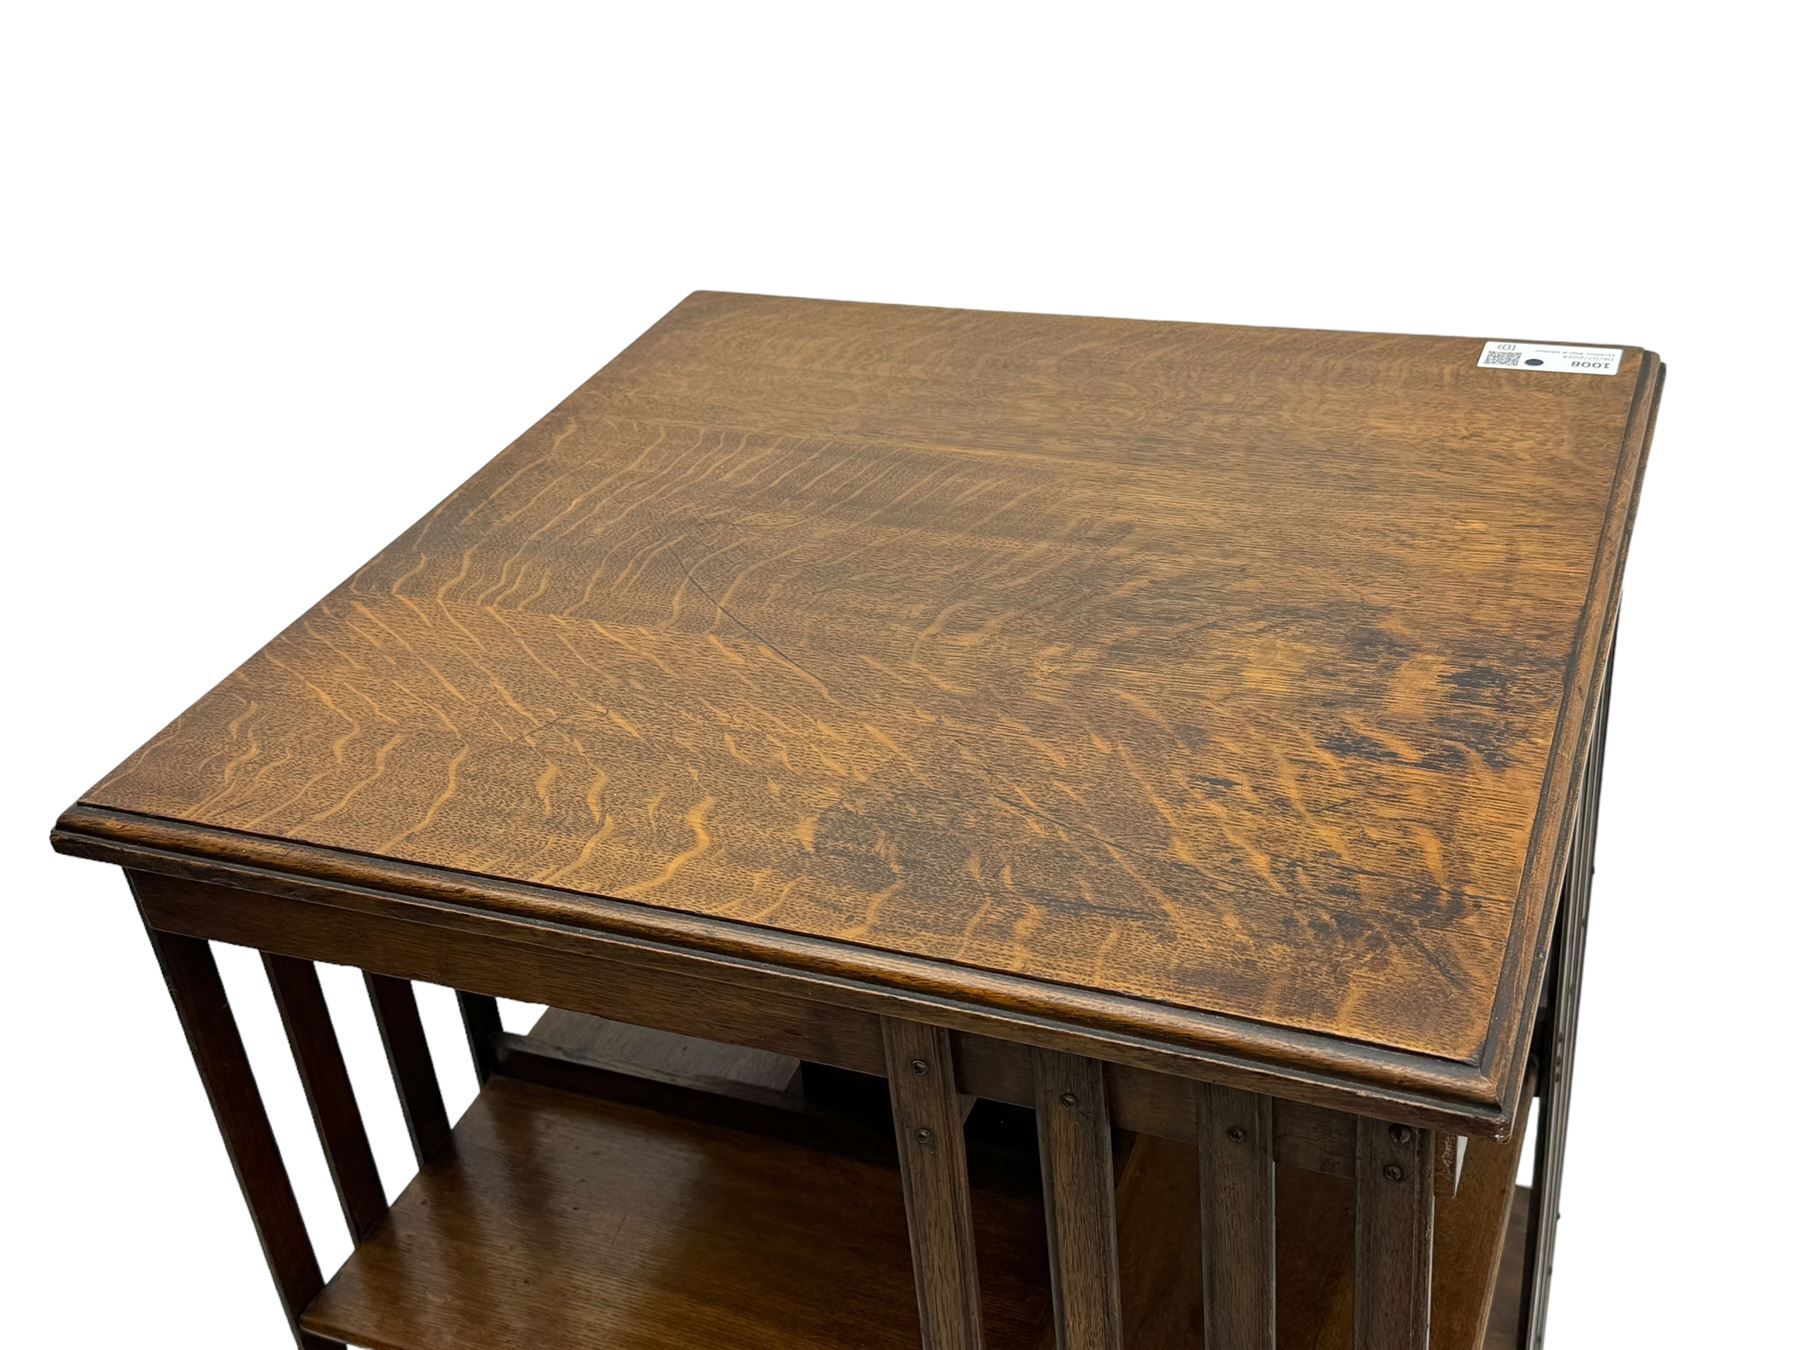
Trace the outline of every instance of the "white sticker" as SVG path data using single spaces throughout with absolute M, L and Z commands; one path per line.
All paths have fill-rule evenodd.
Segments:
M 1605 375 L 1617 374 L 1623 349 L 1488 341 L 1484 346 L 1478 363 L 1479 367 Z

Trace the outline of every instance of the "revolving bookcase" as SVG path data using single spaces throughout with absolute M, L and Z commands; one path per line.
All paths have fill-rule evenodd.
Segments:
M 1556 1233 L 1620 581 L 1663 371 L 1656 355 L 1627 346 L 1570 366 L 1494 367 L 1479 341 L 854 305 L 698 292 L 66 811 L 55 846 L 124 867 L 299 1344 L 397 1350 L 538 1346 L 1107 1350 L 1537 1346 Z M 213 959 L 213 942 L 261 951 L 355 1249 L 328 1279 L 316 1260 Z M 388 1203 L 314 966 L 361 969 L 417 1159 L 417 1176 Z M 419 1020 L 414 981 L 457 990 L 480 1091 L 453 1124 Z M 528 1033 L 502 1027 L 498 998 L 548 1007 Z M 1525 1120 L 1538 1111 L 1530 1187 L 1519 1186 Z

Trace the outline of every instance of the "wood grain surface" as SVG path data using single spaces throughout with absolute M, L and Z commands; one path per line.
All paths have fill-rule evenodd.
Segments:
M 1095 1060 L 1040 1051 L 1034 1055 L 1034 1107 L 1049 1247 L 1055 1350 L 1122 1350 L 1123 1334 L 1115 1201 L 1117 1185 L 1113 1146 L 1113 1124 L 1107 1101 L 1102 1066 Z
M 1118 1199 L 1127 1346 L 1132 1350 L 1215 1350 L 1205 1338 L 1204 1257 L 1197 1151 L 1166 1140 L 1139 1138 L 1126 1162 Z M 1517 1324 L 1523 1264 L 1527 1246 L 1524 1217 L 1530 1193 L 1512 1186 L 1521 1141 L 1475 1140 L 1470 1145 L 1469 1186 L 1437 1207 L 1431 1276 L 1431 1350 L 1518 1350 Z M 1354 1186 L 1344 1179 L 1285 1167 L 1276 1168 L 1277 1350 L 1351 1350 L 1355 1333 Z
M 1205 1306 L 1205 1344 L 1208 1350 L 1274 1350 L 1276 1326 L 1277 1246 L 1273 1099 L 1207 1084 L 1198 1094 L 1198 1159 L 1202 1295 Z
M 1357 1350 L 1427 1350 L 1432 1326 L 1431 1310 L 1435 1201 L 1430 1174 L 1435 1145 L 1429 1133 L 1364 1117 L 1358 1121 L 1358 1174 L 1355 1184 L 1355 1224 L 1353 1262 L 1353 1343 Z
M 950 1036 L 942 1029 L 894 1019 L 884 1019 L 883 1034 L 889 1092 L 910 1237 L 922 1350 L 982 1350 L 982 1309 L 975 1228 L 966 1153 L 963 1104 L 956 1090 Z
M 1482 342 L 872 306 L 697 293 L 98 785 L 62 826 L 79 835 L 93 807 L 202 828 L 200 839 L 278 841 L 529 887 L 558 922 L 607 924 L 601 901 L 795 936 L 794 964 L 884 977 L 887 956 L 1116 996 L 1168 1015 L 1202 1014 L 1480 1069 L 1468 1095 L 1490 1099 L 1508 1076 L 1557 878 L 1662 367 L 1633 347 L 1615 377 L 1476 369 Z
M 920 1339 L 901 1185 L 893 1169 L 749 1133 L 617 1105 L 496 1075 L 456 1127 L 454 1146 L 411 1182 L 385 1223 L 356 1252 L 304 1314 L 309 1331 L 377 1350 L 683 1350 L 728 1346 L 738 1350 L 918 1350 Z M 1034 1350 L 1049 1322 L 1042 1212 L 1033 1196 L 976 1186 L 986 1343 L 995 1350 Z

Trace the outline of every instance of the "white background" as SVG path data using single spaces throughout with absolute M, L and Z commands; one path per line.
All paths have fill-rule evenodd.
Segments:
M 6 1092 L 0 1218 L 9 1345 L 289 1344 L 213 1125 L 121 880 L 110 868 L 51 856 L 45 835 L 60 808 L 696 287 L 1009 309 L 1654 346 L 1671 368 L 1627 578 L 1551 1345 L 1762 1346 L 1788 1340 L 1794 1194 L 1787 1135 L 1794 982 L 1792 578 L 1795 309 L 1791 74 L 1772 8 L 1533 5 L 1136 10 L 1127 5 L 465 7 L 162 5 L 9 7 L 0 36 L 0 402 L 6 591 L 3 643 Z M 329 1270 L 345 1242 L 259 969 L 234 958 L 225 965 Z M 331 984 L 391 1182 L 403 1176 L 406 1148 L 354 983 Z M 446 1002 L 430 1004 L 451 1094 L 472 1090 Z

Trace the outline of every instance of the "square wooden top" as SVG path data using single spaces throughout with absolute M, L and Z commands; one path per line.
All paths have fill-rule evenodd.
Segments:
M 786 966 L 1138 1038 L 1298 1064 L 1349 1056 L 1371 1080 L 1406 1081 L 1477 1103 L 1500 1100 L 1544 932 L 1608 637 L 1661 363 L 1628 347 L 1615 375 L 1477 368 L 1482 341 L 940 310 L 697 293 L 88 793 L 61 823 L 69 836 L 110 834 L 301 871 L 356 858 L 377 887 L 439 868 L 494 907 L 598 928 L 626 927 Z

